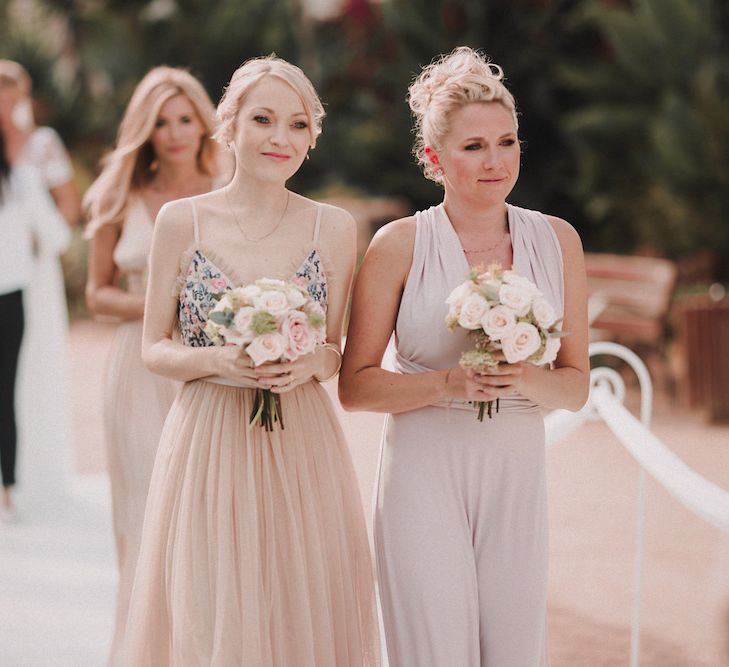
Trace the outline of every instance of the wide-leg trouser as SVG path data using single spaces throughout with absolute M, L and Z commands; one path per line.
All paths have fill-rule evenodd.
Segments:
M 503 411 L 479 423 L 472 411 L 453 408 L 430 407 L 388 417 L 381 456 L 375 515 L 375 541 L 381 601 L 390 667 L 540 667 L 547 664 L 546 635 L 546 595 L 548 548 L 544 429 L 542 415 L 537 411 Z

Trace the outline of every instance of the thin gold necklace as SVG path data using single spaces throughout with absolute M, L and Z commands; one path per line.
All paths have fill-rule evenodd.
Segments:
M 227 188 L 224 192 L 226 203 L 238 228 L 242 235 L 247 241 L 255 243 L 265 239 L 273 234 L 280 226 L 287 212 L 290 198 L 290 191 L 287 190 L 287 194 L 286 203 L 282 213 L 279 219 L 272 229 L 264 234 L 264 235 L 257 238 L 249 237 L 245 232 L 236 215 L 234 210 L 229 201 Z
M 491 246 L 486 248 L 476 249 L 470 249 L 470 250 L 463 248 L 464 254 L 470 254 L 490 252 L 494 250 L 502 244 L 507 237 L 509 233 L 508 225 L 507 224 L 502 235 L 498 242 Z

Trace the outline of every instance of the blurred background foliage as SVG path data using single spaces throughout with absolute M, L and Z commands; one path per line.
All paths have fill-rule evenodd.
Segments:
M 587 249 L 668 256 L 680 262 L 685 281 L 729 279 L 729 2 L 715 0 L 0 0 L 0 56 L 21 61 L 33 75 L 39 121 L 57 128 L 71 150 L 82 191 L 92 179 L 100 156 L 112 146 L 119 119 L 137 81 L 155 64 L 186 66 L 202 80 L 215 102 L 234 69 L 247 58 L 273 52 L 300 65 L 312 77 L 329 114 L 319 144 L 291 187 L 317 195 L 394 196 L 406 200 L 413 210 L 438 202 L 442 191 L 422 177 L 411 156 L 411 121 L 405 98 L 411 78 L 436 55 L 463 43 L 483 50 L 504 69 L 520 110 L 520 134 L 524 144 L 522 173 L 511 202 L 564 217 L 577 226 Z

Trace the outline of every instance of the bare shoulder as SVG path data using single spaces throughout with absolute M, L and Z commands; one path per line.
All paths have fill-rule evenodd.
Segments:
M 555 232 L 559 241 L 564 254 L 574 256 L 575 253 L 582 255 L 582 243 L 579 235 L 575 228 L 570 223 L 563 219 L 552 215 L 545 215 L 545 217 Z
M 160 209 L 155 222 L 155 237 L 162 239 L 166 242 L 172 242 L 176 246 L 188 244 L 194 238 L 193 225 L 193 210 L 189 199 L 179 199 L 165 203 Z
M 370 250 L 374 252 L 388 254 L 405 254 L 411 260 L 416 231 L 416 221 L 415 216 L 409 216 L 392 221 L 381 227 L 374 236 L 370 245 Z
M 318 202 L 311 200 L 305 200 L 318 209 L 316 214 L 321 215 L 321 231 L 322 235 L 336 239 L 352 239 L 356 234 L 357 224 L 350 212 L 343 208 L 326 203 Z

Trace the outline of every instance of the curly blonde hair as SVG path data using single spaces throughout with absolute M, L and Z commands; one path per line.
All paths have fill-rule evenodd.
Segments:
M 252 87 L 266 76 L 276 76 L 291 86 L 301 99 L 309 121 L 310 137 L 310 145 L 313 149 L 322 130 L 322 122 L 326 112 L 312 83 L 300 68 L 274 55 L 249 59 L 235 71 L 217 108 L 217 128 L 213 137 L 223 145 L 230 145 L 235 134 L 237 117 L 243 100 Z
M 451 130 L 450 118 L 455 111 L 473 102 L 494 102 L 502 104 L 512 114 L 516 130 L 518 125 L 515 99 L 503 83 L 504 75 L 501 67 L 489 61 L 485 55 L 469 47 L 462 46 L 456 48 L 449 54 L 439 56 L 423 69 L 408 89 L 408 102 L 415 119 L 415 130 L 416 137 L 413 152 L 427 179 L 440 183 L 443 179 L 426 154 L 426 147 L 431 146 L 437 151 L 442 147 L 443 140 Z

